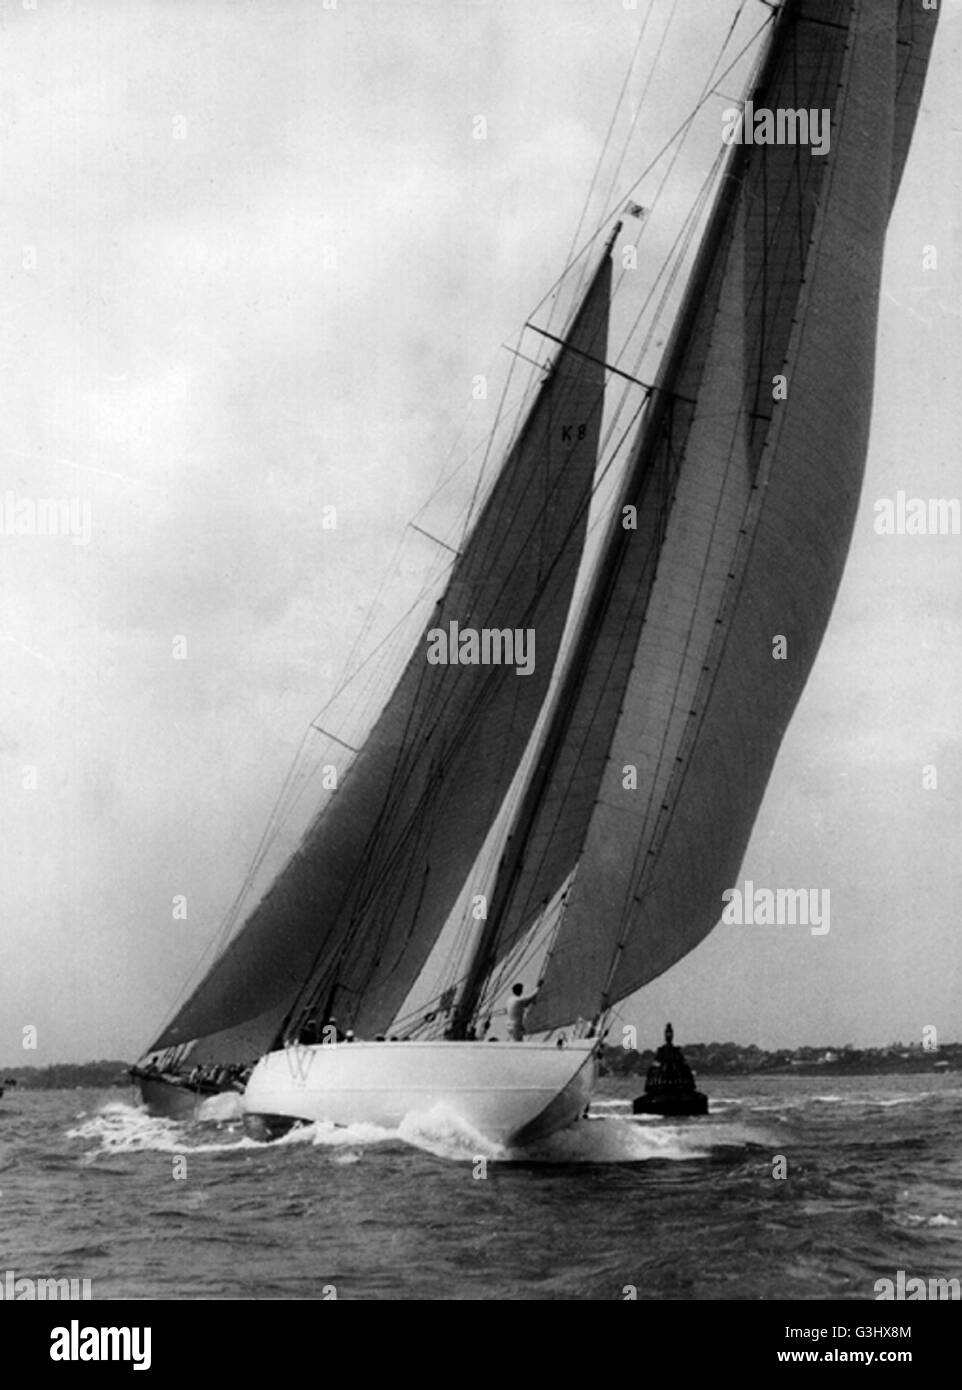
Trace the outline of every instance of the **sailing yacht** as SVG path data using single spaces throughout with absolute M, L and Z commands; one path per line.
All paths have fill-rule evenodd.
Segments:
M 714 196 L 654 380 L 644 383 L 611 360 L 608 321 L 619 227 L 611 233 L 564 331 L 553 336 L 557 348 L 422 635 L 368 735 L 283 870 L 136 1068 L 147 1103 L 169 1114 L 192 1114 L 204 1090 L 241 1089 L 249 1122 L 272 1134 L 295 1122 L 399 1124 L 407 1115 L 441 1111 L 498 1144 L 524 1145 L 578 1119 L 591 1093 L 597 1049 L 612 1008 L 694 949 L 721 917 L 724 891 L 736 879 L 770 773 L 829 619 L 851 537 L 867 452 L 880 278 L 886 229 L 911 141 L 937 16 L 910 0 L 784 0 L 772 13 L 745 99 L 751 112 L 829 113 L 827 139 L 774 143 L 745 131 L 721 151 Z M 606 389 L 627 375 L 643 398 L 627 464 L 564 644 L 599 456 Z M 404 1006 L 425 969 L 516 779 L 520 780 L 491 892 L 429 1009 L 405 1019 Z M 506 663 L 431 663 L 426 656 L 436 632 L 534 632 L 539 657 L 529 676 Z M 528 1019 L 533 1041 L 499 1037 L 497 992 L 535 958 L 540 979 Z M 302 1042 L 306 1020 L 338 1020 L 327 1041 Z M 776 638 L 789 659 L 772 659 Z

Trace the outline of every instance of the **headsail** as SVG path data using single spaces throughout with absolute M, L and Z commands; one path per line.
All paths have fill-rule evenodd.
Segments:
M 827 625 L 852 532 L 867 447 L 880 271 L 886 225 L 910 139 L 937 17 L 904 0 L 789 0 L 781 9 L 753 98 L 755 109 L 831 112 L 830 149 L 820 154 L 804 143 L 735 145 L 642 430 L 623 502 L 634 510 L 616 518 L 568 662 L 536 777 L 522 806 L 493 898 L 497 957 L 502 959 L 573 870 L 574 876 L 529 1027 L 543 1029 L 593 1015 L 665 971 L 704 937 L 722 915 L 722 891 L 734 882 L 779 747 Z M 773 640 L 787 638 L 787 661 L 773 661 Z
M 150 1051 L 157 1051 L 200 1037 L 193 1059 L 241 1062 L 273 1046 L 283 1026 L 314 998 L 332 1002 L 340 1021 L 368 1034 L 387 1028 L 437 938 L 517 770 L 547 692 L 583 547 L 602 416 L 611 272 L 609 246 L 587 289 L 573 322 L 451 574 L 448 585 L 397 686 L 333 797 L 248 921 Z M 509 664 L 429 664 L 427 634 L 454 624 L 462 629 L 534 632 L 534 669 L 521 675 Z

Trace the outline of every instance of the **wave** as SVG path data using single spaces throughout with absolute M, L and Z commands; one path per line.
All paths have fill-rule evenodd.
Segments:
M 488 1160 L 507 1164 L 620 1164 L 653 1161 L 688 1161 L 708 1159 L 721 1150 L 771 1144 L 771 1136 L 749 1126 L 693 1121 L 670 1122 L 654 1117 L 630 1117 L 609 1112 L 596 1114 L 594 1104 L 590 1116 L 540 1141 L 520 1149 L 495 1145 L 470 1130 L 458 1117 L 439 1108 L 427 1115 L 408 1117 L 398 1132 L 398 1137 L 437 1156 L 460 1161 Z
M 235 1128 L 226 1127 L 211 1139 L 209 1128 L 203 1136 L 196 1135 L 196 1126 L 150 1115 L 141 1107 L 122 1102 L 109 1102 L 93 1115 L 67 1130 L 66 1137 L 74 1140 L 97 1141 L 99 1149 L 87 1157 L 91 1163 L 98 1153 L 117 1154 L 150 1151 L 177 1153 L 203 1153 L 258 1146 Z
M 537 1143 L 518 1150 L 497 1144 L 476 1132 L 456 1114 L 440 1104 L 429 1111 L 408 1114 L 395 1129 L 366 1124 L 341 1127 L 322 1122 L 302 1125 L 269 1142 L 252 1139 L 235 1123 L 236 1107 L 225 1107 L 220 1129 L 212 1134 L 211 1125 L 151 1116 L 143 1108 L 122 1102 L 111 1102 L 67 1131 L 67 1138 L 97 1144 L 84 1161 L 92 1164 L 99 1155 L 153 1152 L 194 1154 L 311 1147 L 330 1152 L 330 1161 L 343 1165 L 359 1162 L 367 1151 L 389 1144 L 406 1146 L 449 1161 L 557 1164 L 592 1164 L 705 1160 L 721 1149 L 771 1143 L 771 1136 L 744 1125 L 699 1119 L 674 1122 L 652 1117 L 629 1117 L 624 1101 L 593 1106 L 589 1117 Z M 203 1118 L 210 1122 L 219 1118 L 216 1106 Z M 231 1095 L 211 1099 L 233 1101 Z
M 901 1096 L 890 1098 L 882 1098 L 872 1097 L 866 1103 L 881 1107 L 888 1107 L 912 1104 L 926 1099 L 939 1093 L 927 1091 L 910 1096 Z
M 241 1119 L 244 1113 L 242 1095 L 234 1091 L 226 1091 L 203 1099 L 197 1109 L 197 1121 L 209 1123 L 223 1123 Z
M 885 1109 L 916 1104 L 943 1094 L 942 1092 L 924 1091 L 910 1094 L 886 1097 L 870 1092 L 839 1095 L 834 1093 L 818 1094 L 795 1094 L 772 1097 L 747 1094 L 740 1097 L 710 1096 L 709 1113 L 721 1115 L 736 1109 L 753 1114 L 765 1115 L 804 1111 L 813 1107 L 837 1107 L 863 1110 L 877 1108 Z
M 918 1103 L 940 1093 L 929 1091 L 921 1091 L 910 1094 L 891 1097 L 881 1097 L 871 1092 L 864 1092 L 843 1096 L 831 1094 L 827 1095 L 817 1095 L 806 1099 L 823 1104 L 837 1104 L 850 1107 L 871 1105 L 885 1108 Z
M 958 1219 L 941 1213 L 936 1213 L 932 1215 L 916 1212 L 897 1212 L 894 1217 L 895 1224 L 907 1229 L 928 1228 L 926 1229 L 957 1228 L 960 1223 Z
M 581 1164 L 629 1163 L 655 1160 L 670 1161 L 704 1160 L 710 1157 L 715 1143 L 707 1127 L 703 1125 L 673 1124 L 650 1116 L 639 1120 L 610 1116 L 590 1117 L 525 1150 L 519 1161 L 546 1163 Z
M 394 1141 L 450 1161 L 467 1163 L 490 1162 L 502 1164 L 618 1164 L 652 1161 L 702 1161 L 725 1149 L 772 1144 L 772 1135 L 750 1126 L 687 1120 L 675 1123 L 654 1117 L 631 1117 L 613 1112 L 615 1105 L 604 1106 L 604 1112 L 596 1115 L 594 1103 L 590 1116 L 536 1143 L 518 1149 L 500 1145 L 479 1134 L 453 1112 L 440 1104 L 429 1111 L 407 1115 L 395 1131 L 368 1126 L 337 1127 L 312 1125 L 286 1135 L 286 1142 L 312 1143 L 316 1146 L 347 1149 L 352 1155 L 349 1161 L 357 1161 L 356 1151 L 370 1145 Z

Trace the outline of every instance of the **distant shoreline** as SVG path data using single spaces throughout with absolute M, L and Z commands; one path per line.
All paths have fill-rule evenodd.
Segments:
M 770 1052 L 751 1046 L 712 1043 L 693 1044 L 682 1049 L 688 1063 L 697 1076 L 799 1076 L 953 1074 L 962 1072 L 962 1043 L 949 1044 L 930 1051 L 917 1044 L 897 1044 L 877 1049 L 831 1048 L 782 1049 Z M 129 1063 L 113 1059 L 85 1063 L 0 1068 L 0 1081 L 16 1081 L 19 1089 L 46 1090 L 85 1087 L 102 1089 L 127 1088 L 134 1084 L 127 1071 Z M 637 1051 L 608 1045 L 601 1050 L 601 1074 L 610 1077 L 643 1077 L 654 1061 L 654 1050 Z
M 962 1044 L 956 1043 L 929 1050 L 918 1044 L 896 1044 L 883 1048 L 856 1049 L 851 1047 L 782 1049 L 767 1052 L 754 1046 L 743 1047 L 734 1043 L 688 1045 L 681 1049 L 695 1076 L 800 1076 L 950 1074 L 962 1072 Z M 655 1059 L 654 1050 L 637 1051 L 618 1047 L 605 1046 L 601 1060 L 602 1075 L 612 1076 L 644 1076 Z
M 132 1079 L 127 1075 L 128 1063 L 122 1061 L 106 1060 L 82 1064 L 54 1064 L 47 1066 L 0 1067 L 0 1084 L 12 1081 L 17 1082 L 17 1090 L 37 1090 L 70 1089 L 79 1087 L 113 1088 L 133 1085 Z M 16 1092 L 8 1092 L 8 1097 Z

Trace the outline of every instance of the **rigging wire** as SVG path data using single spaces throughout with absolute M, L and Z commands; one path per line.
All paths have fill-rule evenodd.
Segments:
M 373 664 L 376 656 L 387 653 L 390 644 L 397 648 L 409 620 L 423 605 L 439 581 L 437 576 L 424 581 L 417 596 L 376 646 L 345 676 L 305 730 L 271 810 L 240 887 L 217 930 L 205 947 L 168 1013 L 164 1028 L 176 1014 L 207 960 L 222 950 L 230 940 L 250 891 L 283 826 L 291 817 L 323 764 L 319 763 L 304 777 L 304 758 L 318 724 L 338 698 L 366 671 L 369 691 L 379 689 L 380 676 Z M 403 536 L 395 548 L 391 563 L 385 571 L 368 614 L 372 617 L 379 597 L 385 588 L 404 541 Z M 450 481 L 450 477 L 437 485 L 415 515 L 419 517 Z M 510 379 L 509 374 L 487 447 L 498 430 Z M 484 445 L 483 441 L 472 450 L 454 472 L 459 472 Z M 352 645 L 345 665 L 349 670 L 352 654 L 356 653 L 363 639 L 360 635 Z M 469 526 L 470 505 L 462 523 L 462 531 Z M 361 691 L 354 710 L 364 701 L 365 692 Z M 363 631 L 369 631 L 371 620 L 366 617 Z M 479 494 L 477 482 L 472 497 L 472 504 Z M 323 746 L 325 753 L 334 741 L 329 739 Z M 453 561 L 445 561 L 445 570 L 452 568 Z M 302 784 L 295 790 L 299 776 Z
M 389 794 L 391 785 L 403 785 L 405 780 L 404 757 L 420 756 L 406 735 L 399 744 L 394 775 L 386 780 L 385 795 L 380 817 L 370 836 L 372 852 L 360 871 L 362 879 L 355 893 L 351 923 L 338 950 L 337 960 L 341 961 L 362 928 L 364 915 L 375 893 L 384 893 L 384 882 L 394 883 L 400 903 L 414 868 L 413 857 L 408 854 L 405 838 L 425 815 L 434 788 L 429 784 L 424 785 L 420 800 L 406 815 L 405 823 L 395 827 L 393 842 L 385 837 L 381 821 L 393 808 Z M 469 734 L 478 715 L 499 693 L 500 681 L 497 671 L 480 685 L 475 698 L 458 713 L 459 722 L 446 738 L 447 760 L 453 759 L 455 751 Z M 552 577 L 563 557 L 564 545 L 553 555 L 543 576 L 539 591 L 531 600 L 531 608 L 542 602 L 555 581 Z M 568 378 L 552 376 L 556 397 L 559 391 L 570 396 L 578 388 L 585 369 L 579 359 Z M 437 722 L 455 697 L 449 685 L 437 698 L 434 707 L 421 712 L 423 720 Z M 490 545 L 487 558 L 493 563 L 507 542 L 509 527 L 499 527 L 496 532 L 494 545 Z M 392 864 L 397 857 L 407 858 L 408 876 L 393 873 Z M 575 519 L 569 523 L 568 538 L 578 526 L 588 504 L 587 500 L 579 506 Z M 589 416 L 602 408 L 603 384 L 592 406 L 587 406 Z M 567 396 L 551 403 L 552 418 L 564 410 Z M 502 595 L 510 590 L 513 573 L 509 570 L 500 581 Z M 549 495 L 534 520 L 533 538 L 540 524 L 543 511 L 552 503 Z M 384 923 L 377 939 L 383 938 L 389 927 L 389 913 L 383 913 Z M 552 482 L 552 491 L 560 490 L 564 480 L 561 475 Z M 438 763 L 436 770 L 438 780 L 445 774 L 445 764 Z M 393 849 L 380 852 L 382 842 L 393 845 Z M 379 958 L 375 955 L 369 971 L 377 969 Z M 364 931 L 365 946 L 369 943 L 370 931 Z M 326 946 L 324 942 L 318 957 L 318 971 L 321 954 Z M 412 705 L 410 719 L 416 712 L 416 705 Z M 536 476 L 530 485 L 539 485 Z
M 529 316 L 534 317 L 549 298 L 556 291 L 575 263 L 595 240 L 611 218 L 637 190 L 665 154 L 685 132 L 710 97 L 715 95 L 720 84 L 773 23 L 773 15 L 770 14 L 738 52 L 710 89 L 703 94 L 685 119 L 668 138 L 629 187 L 623 190 L 616 204 L 610 206 L 589 237 L 576 254 L 563 269 Z
M 607 189 L 602 201 L 602 207 L 612 207 L 612 197 L 626 159 L 628 150 L 641 114 L 645 107 L 650 87 L 659 64 L 664 47 L 678 11 L 678 0 L 675 1 L 667 22 L 663 29 L 638 100 L 634 105 L 634 111 L 624 137 L 619 155 L 611 174 Z M 650 5 L 640 32 L 637 46 L 627 73 L 612 120 L 613 127 L 639 50 L 653 9 Z M 582 217 L 569 252 L 569 263 L 574 252 L 583 223 Z M 584 260 L 582 260 L 582 278 L 584 274 Z
M 597 183 L 600 177 L 605 159 L 654 8 L 654 0 L 649 0 L 649 5 L 619 91 L 602 144 L 591 181 L 585 196 L 580 214 L 571 239 L 565 264 L 572 265 L 575 253 Z M 646 82 L 645 92 L 650 81 L 666 35 L 677 11 L 678 0 L 674 0 L 674 6 Z M 574 296 L 579 298 L 587 271 L 586 260 L 582 260 L 582 270 Z M 548 328 L 551 326 L 557 306 L 556 298 L 548 315 Z M 629 128 L 629 137 L 634 128 L 640 108 L 640 102 Z M 624 157 L 627 142 L 622 148 L 621 159 L 612 178 L 612 183 L 617 177 L 617 172 Z M 602 205 L 607 205 L 610 198 L 611 186 Z

